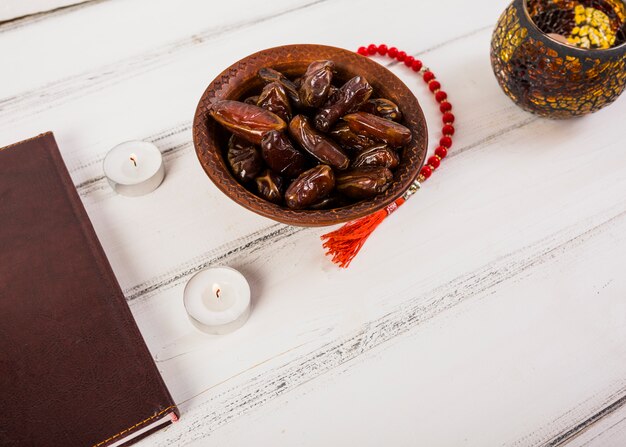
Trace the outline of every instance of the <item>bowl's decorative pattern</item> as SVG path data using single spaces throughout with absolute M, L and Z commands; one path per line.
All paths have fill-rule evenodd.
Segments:
M 315 45 L 289 45 L 261 51 L 251 55 L 234 64 L 217 77 L 206 89 L 199 102 L 193 123 L 193 138 L 198 158 L 204 170 L 219 189 L 236 202 L 256 213 L 283 223 L 300 226 L 322 226 L 345 222 L 370 214 L 386 206 L 403 194 L 417 177 L 425 159 L 427 148 L 427 130 L 424 116 L 417 100 L 405 84 L 384 67 L 351 51 L 327 46 Z M 373 87 L 376 94 L 394 101 L 404 113 L 403 124 L 413 132 L 413 142 L 403 149 L 401 162 L 394 175 L 394 181 L 388 190 L 372 199 L 340 208 L 325 210 L 292 210 L 261 199 L 248 190 L 233 177 L 226 163 L 223 150 L 225 146 L 225 134 L 207 112 L 214 101 L 224 99 L 240 99 L 250 92 L 259 89 L 261 82 L 256 75 L 259 68 L 270 67 L 291 76 L 302 74 L 311 61 L 329 59 L 335 61 L 338 78 L 346 80 L 359 74 L 365 76 Z
M 491 46 L 491 63 L 498 82 L 506 94 L 523 109 L 544 116 L 554 118 L 567 118 L 595 112 L 616 100 L 626 87 L 626 48 L 623 19 L 619 14 L 618 4 L 624 5 L 622 0 L 601 0 L 615 3 L 615 37 L 616 46 L 606 49 L 585 49 L 559 42 L 548 36 L 546 32 L 556 32 L 563 35 L 579 32 L 575 26 L 575 4 L 597 4 L 597 0 L 568 1 L 567 5 L 572 5 L 571 18 L 562 7 L 563 0 L 514 0 L 500 18 L 493 35 Z

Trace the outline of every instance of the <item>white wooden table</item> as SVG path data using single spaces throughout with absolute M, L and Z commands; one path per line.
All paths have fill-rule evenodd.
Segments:
M 138 446 L 350 446 L 626 446 L 626 250 L 626 144 L 623 138 L 626 97 L 593 116 L 569 121 L 550 121 L 522 112 L 501 92 L 491 71 L 488 54 L 492 29 L 505 2 L 452 0 L 432 2 L 353 2 L 346 0 L 204 1 L 106 0 L 36 15 L 0 25 L 0 146 L 53 129 L 67 165 L 157 365 L 183 414 L 180 422 L 140 442 Z M 424 60 L 438 75 L 455 107 L 457 135 L 449 157 L 415 197 L 382 225 L 347 271 L 339 270 L 323 256 L 319 237 L 326 229 L 303 229 L 285 226 L 252 214 L 225 197 L 205 176 L 194 154 L 190 127 L 196 103 L 207 84 L 226 66 L 257 50 L 286 43 L 321 43 L 353 49 L 371 42 L 397 46 Z M 220 337 L 203 336 L 189 325 L 182 303 L 182 289 L 192 273 L 208 265 L 227 264 L 241 270 L 252 283 L 254 310 L 249 322 L 236 333 Z M 135 200 L 115 195 L 102 177 L 102 157 L 114 145 L 129 138 L 153 140 L 165 154 L 167 177 L 158 191 Z M 433 141 L 439 138 L 439 113 L 429 93 L 407 68 L 396 64 L 390 68 L 410 86 L 424 107 Z

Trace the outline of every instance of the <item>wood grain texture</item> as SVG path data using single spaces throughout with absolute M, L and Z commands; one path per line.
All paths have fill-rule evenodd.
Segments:
M 454 0 L 382 7 L 376 2 L 323 1 L 229 2 L 127 0 L 100 2 L 13 28 L 0 26 L 0 53 L 13 56 L 0 85 L 0 146 L 48 129 L 54 130 L 68 168 L 161 373 L 183 413 L 179 423 L 140 442 L 138 446 L 272 445 L 605 446 L 625 445 L 626 347 L 626 154 L 620 134 L 626 103 L 623 98 L 599 113 L 577 121 L 551 122 L 520 111 L 500 90 L 489 66 L 488 51 L 492 27 L 505 5 L 494 1 L 463 2 Z M 319 239 L 324 229 L 289 227 L 255 215 L 233 203 L 212 185 L 197 162 L 191 141 L 191 122 L 197 101 L 209 82 L 232 62 L 261 49 L 289 43 L 317 43 L 354 49 L 371 41 L 385 41 L 421 58 L 436 72 L 455 107 L 457 135 L 448 159 L 417 195 L 379 228 L 348 271 L 340 271 L 323 257 Z M 194 333 L 182 307 L 182 290 L 189 276 L 203 267 L 225 263 L 242 271 L 251 282 L 254 311 L 243 329 L 222 338 Z M 165 153 L 166 179 L 158 190 L 137 200 L 116 196 L 102 177 L 101 160 L 112 146 L 130 138 L 151 140 Z M 430 141 L 437 141 L 439 113 L 423 83 L 403 65 L 380 59 L 411 88 L 425 110 Z M 443 31 L 437 17 L 447 17 Z
M 5 0 L 0 6 L 0 23 L 18 19 L 24 21 L 33 16 L 40 18 L 48 14 L 53 14 L 62 10 L 75 6 L 79 4 L 88 2 L 90 0 L 30 0 L 26 2 L 17 0 Z
M 623 397 L 603 409 L 604 414 L 599 413 L 596 418 L 583 426 L 581 430 L 571 436 L 572 437 L 563 443 L 569 447 L 618 447 L 623 445 L 624 439 L 626 439 L 626 406 L 623 404 L 626 399 Z

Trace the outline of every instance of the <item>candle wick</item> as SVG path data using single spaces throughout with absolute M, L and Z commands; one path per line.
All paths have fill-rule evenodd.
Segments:
M 133 163 L 136 168 L 137 166 L 137 164 L 135 155 L 134 154 L 130 156 L 130 159 Z
M 216 296 L 219 300 L 220 297 L 220 293 L 221 291 L 218 287 L 215 292 Z

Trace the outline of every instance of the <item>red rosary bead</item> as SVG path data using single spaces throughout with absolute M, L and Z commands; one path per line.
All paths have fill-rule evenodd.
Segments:
M 421 70 L 421 69 L 423 65 L 421 61 L 416 59 L 417 60 L 414 60 L 411 66 L 412 70 L 417 72 L 417 71 Z
M 446 136 L 450 136 L 454 135 L 455 130 L 453 126 L 449 124 L 445 124 L 442 129 L 442 133 Z
M 426 179 L 430 177 L 432 173 L 432 170 L 430 166 L 426 165 L 422 167 L 420 171 L 420 174 Z
M 431 92 L 435 92 L 440 89 L 441 85 L 438 81 L 434 80 L 430 82 L 429 82 L 428 86 Z
M 446 148 L 450 148 L 452 145 L 452 140 L 449 136 L 445 136 L 440 139 L 440 145 Z
M 444 112 L 442 119 L 445 125 L 446 124 L 450 124 L 454 123 L 455 119 L 455 117 L 452 113 L 448 112 L 446 112 L 445 114 Z
M 415 60 L 413 56 L 407 56 L 404 61 L 404 62 L 407 67 L 411 67 L 413 62 Z
M 394 58 L 396 57 L 398 53 L 398 49 L 395 47 L 390 47 L 388 51 L 388 56 L 392 58 Z
M 435 79 L 435 74 L 430 71 L 428 71 L 424 73 L 423 78 L 426 83 L 428 83 L 433 80 Z
M 402 51 L 399 51 L 397 54 L 396 59 L 401 62 L 404 61 L 407 55 L 406 56 L 406 52 Z
M 440 111 L 443 113 L 450 111 L 452 108 L 452 107 L 451 103 L 445 101 L 441 103 L 440 107 Z
M 447 93 L 441 90 L 437 92 L 435 96 L 436 100 L 441 103 L 443 101 L 447 99 Z
M 435 153 L 440 159 L 444 159 L 447 155 L 447 150 L 445 147 L 441 146 L 440 146 L 436 148 Z
M 378 53 L 381 55 L 386 55 L 386 54 L 388 50 L 387 46 L 384 44 L 382 44 L 378 46 Z
M 370 44 L 367 49 L 369 54 L 372 55 L 374 55 L 378 50 L 377 46 L 374 44 Z
M 429 165 L 434 169 L 438 168 L 440 164 L 440 158 L 436 156 L 432 156 L 428 158 L 428 165 Z
M 361 48 L 360 46 L 357 52 L 361 55 L 366 56 L 368 55 L 368 53 L 367 48 L 363 46 Z

